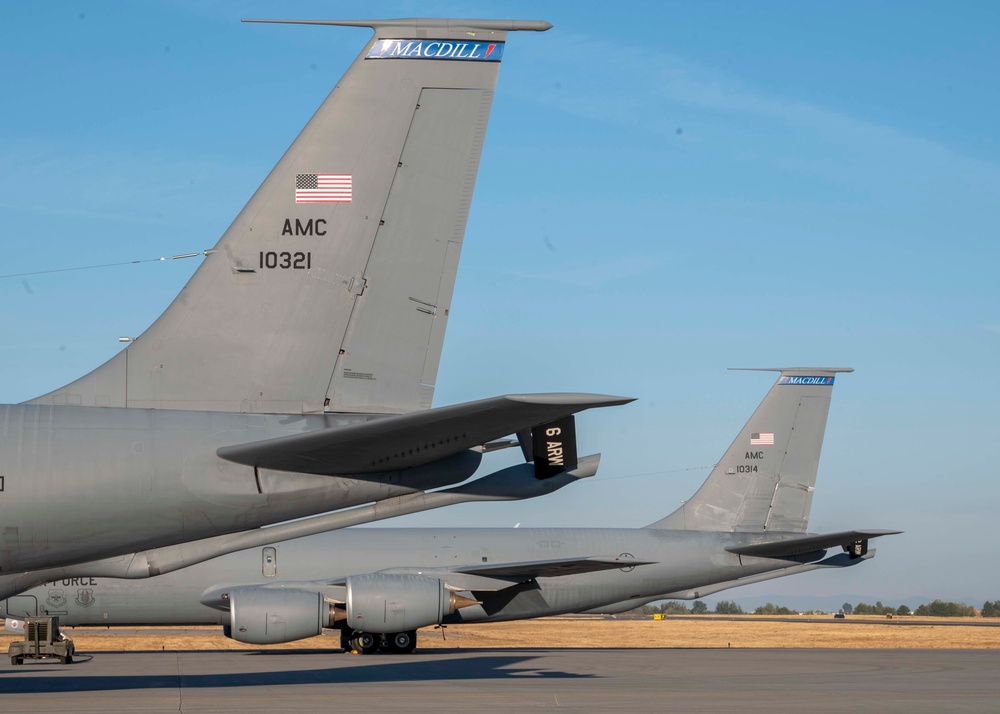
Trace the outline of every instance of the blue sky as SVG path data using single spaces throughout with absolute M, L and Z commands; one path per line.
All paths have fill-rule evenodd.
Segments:
M 985 3 L 629 3 L 562 3 L 539 10 L 534 3 L 258 2 L 6 2 L 0 37 L 0 275 L 147 259 L 210 248 L 366 42 L 368 30 L 244 25 L 240 17 L 356 18 L 427 15 L 540 18 L 556 25 L 550 32 L 513 34 L 508 41 L 472 209 L 435 400 L 440 405 L 511 392 L 575 390 L 634 395 L 636 404 L 580 417 L 580 449 L 605 454 L 599 476 L 547 498 L 518 504 L 467 506 L 401 519 L 399 525 L 639 526 L 656 520 L 692 494 L 714 463 L 771 384 L 768 374 L 726 372 L 733 366 L 853 366 L 857 372 L 838 378 L 811 521 L 813 531 L 882 527 L 907 533 L 878 543 L 877 560 L 846 573 L 814 574 L 731 593 L 859 593 L 886 601 L 912 595 L 1000 599 L 1000 576 L 992 546 L 1000 503 L 1000 470 L 990 455 L 1000 435 L 1000 255 L 995 216 L 1000 197 L 1000 94 L 996 90 L 998 4 Z M 19 402 L 66 383 L 116 353 L 118 336 L 139 334 L 165 307 L 197 266 L 193 259 L 0 280 L 0 402 Z

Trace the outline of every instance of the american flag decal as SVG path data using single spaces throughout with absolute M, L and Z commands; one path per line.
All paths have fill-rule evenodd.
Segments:
M 770 432 L 763 432 L 759 433 L 751 433 L 750 438 L 750 445 L 753 446 L 774 445 L 774 433 Z
M 352 199 L 352 174 L 296 174 L 295 203 L 350 203 Z

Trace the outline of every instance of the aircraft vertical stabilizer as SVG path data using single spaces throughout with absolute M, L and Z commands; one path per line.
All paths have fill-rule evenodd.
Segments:
M 374 36 L 166 311 L 126 349 L 85 377 L 32 401 L 45 404 L 267 413 L 357 412 L 398 413 L 430 408 L 464 233 L 506 34 L 513 30 L 547 30 L 549 23 L 530 21 L 408 19 L 298 22 L 372 27 Z
M 779 378 L 697 493 L 675 512 L 653 524 L 649 528 L 715 531 L 765 531 L 806 532 L 833 385 L 837 373 L 854 371 L 848 368 L 790 368 L 770 370 L 780 372 Z

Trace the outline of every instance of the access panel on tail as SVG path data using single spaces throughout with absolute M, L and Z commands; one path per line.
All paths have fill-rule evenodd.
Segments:
M 175 300 L 147 331 L 111 360 L 79 380 L 32 401 L 45 404 L 272 413 L 352 412 L 397 413 L 430 408 L 465 228 L 506 35 L 511 30 L 547 30 L 548 22 L 407 19 L 370 21 L 306 21 L 315 24 L 373 27 L 373 37 Z
M 769 370 L 780 372 L 779 378 L 695 495 L 676 511 L 648 527 L 654 528 L 714 531 L 785 532 L 806 532 L 833 385 L 837 373 L 854 371 L 849 368 L 785 368 Z

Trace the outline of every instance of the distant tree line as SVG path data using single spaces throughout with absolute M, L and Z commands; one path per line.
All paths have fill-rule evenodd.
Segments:
M 937 599 L 930 603 L 920 605 L 912 613 L 908 606 L 902 605 L 897 607 L 887 606 L 878 601 L 873 605 L 861 602 L 853 606 L 849 603 L 844 603 L 842 610 L 845 614 L 868 615 L 907 615 L 941 617 L 973 617 L 977 614 L 975 608 L 964 603 L 948 602 Z M 983 617 L 1000 617 L 1000 600 L 993 603 L 986 602 L 981 611 Z
M 759 607 L 754 610 L 754 615 L 790 615 L 797 614 L 797 612 L 783 606 L 778 606 L 769 602 L 764 605 Z
M 840 610 L 846 614 L 885 616 L 883 615 L 947 617 L 972 617 L 977 615 L 976 608 L 962 603 L 948 602 L 937 599 L 930 603 L 921 605 L 912 611 L 905 603 L 897 607 L 885 605 L 880 601 L 870 604 L 861 601 L 855 605 L 845 602 Z M 646 605 L 631 611 L 629 615 L 650 616 L 656 614 L 674 615 L 693 614 L 706 614 L 710 612 L 708 605 L 700 600 L 695 600 L 690 608 L 682 601 L 666 601 L 656 605 Z M 769 602 L 756 608 L 751 614 L 769 616 L 798 614 L 798 611 Z M 717 603 L 713 612 L 722 615 L 746 614 L 742 607 L 734 601 L 722 600 Z M 1000 618 L 1000 600 L 985 602 L 980 612 L 982 617 Z M 810 611 L 804 614 L 825 614 L 819 611 Z
M 845 614 L 868 615 L 899 615 L 904 616 L 912 614 L 910 608 L 905 604 L 897 607 L 887 606 L 880 601 L 876 601 L 874 606 L 864 602 L 860 602 L 854 606 L 849 603 L 844 603 L 842 610 Z
M 962 603 L 946 602 L 939 600 L 934 600 L 932 603 L 919 606 L 913 613 L 918 616 L 953 617 L 971 617 L 975 616 L 975 608 Z

